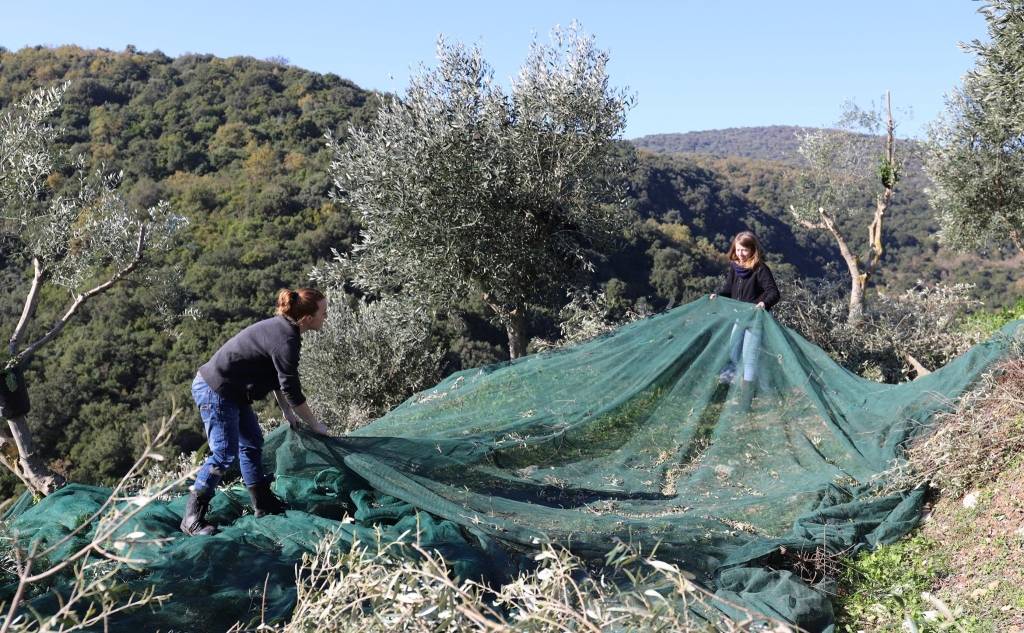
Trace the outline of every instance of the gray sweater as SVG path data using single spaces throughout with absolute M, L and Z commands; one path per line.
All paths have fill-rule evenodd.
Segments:
M 301 338 L 298 326 L 284 316 L 276 316 L 258 322 L 244 329 L 225 343 L 208 362 L 199 368 L 199 373 L 214 391 L 241 404 L 264 398 L 271 391 L 280 389 L 291 407 L 297 407 L 306 401 L 299 379 L 299 365 Z

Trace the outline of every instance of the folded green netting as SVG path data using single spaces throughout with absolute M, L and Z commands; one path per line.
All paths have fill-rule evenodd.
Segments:
M 230 493 L 216 496 L 212 520 L 231 525 L 216 537 L 187 537 L 176 533 L 184 500 L 153 503 L 132 529 L 173 540 L 141 555 L 151 562 L 125 578 L 139 588 L 150 585 L 175 596 L 162 610 L 126 615 L 125 626 L 173 629 L 201 620 L 213 631 L 258 615 L 267 581 L 266 618 L 286 618 L 295 603 L 294 566 L 328 531 L 341 530 L 346 540 L 372 542 L 415 532 L 427 548 L 440 550 L 459 576 L 502 582 L 518 557 L 552 541 L 585 558 L 599 560 L 620 540 L 648 549 L 658 544 L 658 558 L 681 565 L 723 599 L 812 630 L 829 630 L 833 611 L 825 588 L 788 570 L 786 562 L 822 547 L 836 552 L 889 542 L 911 531 L 921 515 L 922 489 L 881 495 L 885 471 L 899 460 L 905 443 L 928 428 L 928 419 L 960 394 L 1024 332 L 1019 321 L 936 372 L 910 383 L 890 385 L 864 380 L 837 365 L 824 352 L 751 305 L 721 298 L 699 300 L 578 346 L 455 374 L 351 435 L 330 440 L 281 428 L 268 437 L 265 456 L 278 477 L 274 487 L 294 506 L 286 515 L 255 520 Z M 72 485 L 29 509 L 21 503 L 8 513 L 9 529 L 21 539 L 53 542 L 101 503 L 107 490 Z M 43 611 L 53 595 L 40 595 L 32 605 Z M 340 522 L 346 512 L 356 521 Z

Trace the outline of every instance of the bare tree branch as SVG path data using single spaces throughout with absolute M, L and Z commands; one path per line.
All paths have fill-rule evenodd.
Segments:
M 2 453 L 0 453 L 0 463 L 19 478 L 27 490 L 34 490 L 34 487 L 19 467 L 16 461 L 10 459 Z M 13 438 L 9 439 L 5 437 L 0 437 L 0 446 L 2 446 L 8 442 L 14 442 Z
M 18 344 L 26 326 L 33 314 L 37 303 L 44 272 L 40 261 L 38 257 L 33 257 L 32 260 L 34 270 L 32 283 L 23 307 L 22 313 L 14 331 L 9 341 L 9 352 L 12 356 L 16 354 Z
M 90 298 L 107 290 L 135 269 L 142 258 L 146 239 L 146 226 L 142 225 L 139 229 L 136 248 L 133 258 L 125 267 L 119 270 L 104 282 L 77 296 L 75 300 L 66 312 L 46 334 L 13 357 L 9 364 L 15 366 L 21 364 L 31 357 L 38 349 L 57 336 L 81 306 Z
M 18 607 L 23 599 L 27 584 L 20 582 L 9 606 L 8 612 L 0 629 L 0 633 L 7 633 L 12 625 Z M 20 561 L 20 555 L 15 548 L 16 567 L 18 567 L 19 577 L 21 577 L 25 574 L 30 572 L 33 559 L 31 553 L 23 568 Z
M 891 203 L 893 197 L 895 184 L 898 179 L 898 169 L 895 148 L 895 123 L 892 115 L 891 96 L 887 90 L 886 97 L 887 118 L 886 129 L 886 146 L 883 158 L 883 190 L 876 199 L 875 213 L 868 230 L 868 243 L 869 253 L 865 258 L 867 262 L 864 273 L 866 277 L 865 282 L 877 270 L 884 252 L 882 237 L 883 218 Z
M 917 374 L 917 377 L 921 377 L 933 373 L 928 369 L 909 353 L 904 353 L 905 358 Z
M 813 230 L 823 230 L 827 228 L 823 222 L 814 222 L 801 216 L 793 204 L 789 206 L 790 210 L 797 224 L 805 228 Z M 823 212 L 819 206 L 819 213 Z
M 114 614 L 149 603 L 166 601 L 170 595 L 157 595 L 152 587 L 140 594 L 133 592 L 127 600 L 118 604 L 109 592 L 119 566 L 144 563 L 144 560 L 111 552 L 106 545 L 114 535 L 145 509 L 152 500 L 167 494 L 195 473 L 197 468 L 179 474 L 170 481 L 164 480 L 156 491 L 145 496 L 128 511 L 115 505 L 126 500 L 122 494 L 129 482 L 170 438 L 170 429 L 180 410 L 172 403 L 172 413 L 162 420 L 155 434 L 147 437 L 146 446 L 137 460 L 114 488 L 98 510 L 62 539 L 41 551 L 37 551 L 37 543 L 32 544 L 27 557 L 23 558 L 16 546 L 14 552 L 18 574 L 18 585 L 0 629 L 0 633 L 7 633 L 15 621 L 15 616 L 21 606 L 29 586 L 54 576 L 71 566 L 75 566 L 75 582 L 67 601 L 58 596 L 61 606 L 57 613 L 45 618 L 46 622 L 71 620 L 76 624 L 69 629 L 76 630 L 106 621 Z M 33 573 L 33 566 L 86 530 L 94 527 L 90 541 L 65 559 L 44 570 Z M 105 561 L 112 561 L 117 567 L 103 572 L 98 577 L 85 573 L 97 564 L 88 560 L 94 553 Z M 98 595 L 102 605 L 89 604 L 83 615 L 79 608 L 81 601 Z M 67 630 L 62 623 L 57 630 Z M 35 616 L 43 624 L 41 616 Z

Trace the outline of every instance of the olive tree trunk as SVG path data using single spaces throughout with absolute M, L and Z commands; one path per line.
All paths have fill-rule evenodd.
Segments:
M 527 330 L 527 321 L 525 315 L 520 311 L 516 310 L 509 314 L 505 324 L 508 340 L 510 359 L 515 359 L 526 355 L 529 338 Z
M 8 428 L 0 432 L 0 458 L 6 467 L 19 477 L 28 490 L 44 495 L 51 493 L 65 483 L 64 478 L 50 469 L 36 455 L 35 448 L 25 414 L 7 419 Z
M 28 323 L 33 317 L 46 272 L 39 258 L 33 258 L 33 279 L 18 323 L 8 342 L 8 352 L 11 358 L 0 370 L 4 376 L 14 374 L 23 390 L 23 370 L 31 358 L 44 346 L 58 336 L 83 305 L 92 298 L 105 292 L 134 271 L 142 259 L 147 237 L 147 230 L 145 226 L 139 228 L 133 257 L 124 267 L 114 272 L 107 280 L 76 296 L 62 317 L 39 338 L 19 350 Z M 47 495 L 65 483 L 64 478 L 54 472 L 39 458 L 25 417 L 27 409 L 6 417 L 11 435 L 0 434 L 0 454 L 13 445 L 17 450 L 18 460 L 3 456 L 0 461 L 22 480 L 28 489 L 42 495 Z
M 790 207 L 800 225 L 810 229 L 826 230 L 833 236 L 849 272 L 851 280 L 847 323 L 852 326 L 860 325 L 865 316 L 866 304 L 865 290 L 880 265 L 884 250 L 882 235 L 883 221 L 892 201 L 895 186 L 900 178 L 895 145 L 895 123 L 892 115 L 890 94 L 886 93 L 886 140 L 880 171 L 882 190 L 876 197 L 874 214 L 868 228 L 867 252 L 863 259 L 854 253 L 845 237 L 838 228 L 834 211 L 818 206 L 816 218 L 812 220 L 800 215 L 794 207 Z
M 495 314 L 506 330 L 508 342 L 509 355 L 512 360 L 526 355 L 527 346 L 529 341 L 528 328 L 525 305 L 519 304 L 504 304 L 496 300 L 492 293 L 485 292 L 482 298 Z

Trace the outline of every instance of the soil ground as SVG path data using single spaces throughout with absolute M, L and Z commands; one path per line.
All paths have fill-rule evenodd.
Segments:
M 957 499 L 947 498 L 938 501 L 922 527 L 922 534 L 937 543 L 947 556 L 949 573 L 936 581 L 935 594 L 949 606 L 964 630 L 977 631 L 1024 632 L 1024 456 L 1018 456 L 996 480 Z

